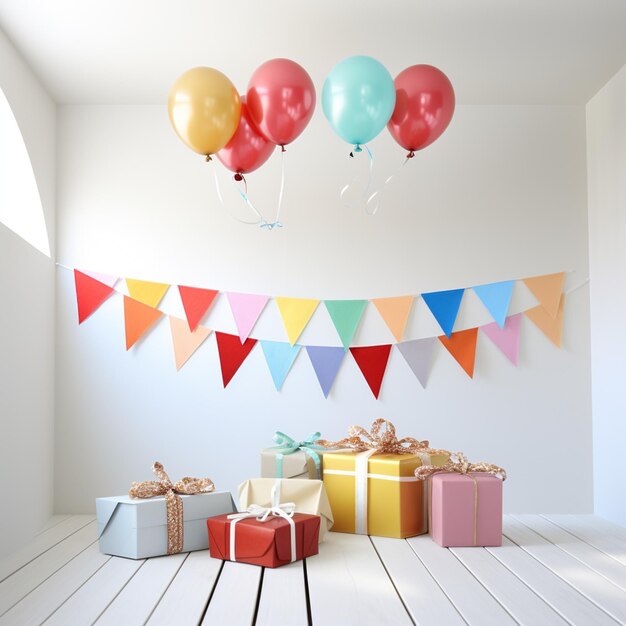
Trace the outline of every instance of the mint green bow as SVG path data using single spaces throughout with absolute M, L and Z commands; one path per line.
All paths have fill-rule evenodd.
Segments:
M 314 461 L 316 469 L 317 480 L 321 479 L 321 462 L 319 454 L 315 451 L 319 450 L 323 452 L 326 448 L 315 444 L 321 437 L 321 432 L 316 432 L 311 434 L 303 441 L 297 441 L 280 431 L 276 431 L 273 439 L 278 445 L 271 448 L 277 450 L 276 459 L 276 478 L 283 478 L 283 460 L 285 455 L 292 454 L 299 450 L 301 450 Z

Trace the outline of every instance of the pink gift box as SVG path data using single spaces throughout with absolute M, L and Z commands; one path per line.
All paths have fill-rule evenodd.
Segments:
M 453 472 L 441 472 L 433 475 L 430 479 L 429 517 L 431 534 L 434 541 L 444 547 L 500 546 L 502 542 L 502 480 L 490 474 L 476 472 L 466 475 Z

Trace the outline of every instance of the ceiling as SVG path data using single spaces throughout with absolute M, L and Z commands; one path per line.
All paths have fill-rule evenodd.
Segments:
M 171 83 L 186 69 L 199 65 L 213 66 L 228 75 L 240 91 L 245 91 L 249 76 L 262 61 L 281 56 L 296 60 L 310 72 L 319 93 L 325 77 L 335 63 L 352 54 L 367 54 L 380 60 L 394 76 L 407 66 L 426 62 L 440 67 L 452 80 L 460 104 L 581 104 L 587 102 L 626 61 L 626 0 L 325 0 L 305 3 L 294 0 L 241 0 L 237 2 L 203 0 L 0 0 L 0 27 L 22 53 L 58 103 L 164 103 Z

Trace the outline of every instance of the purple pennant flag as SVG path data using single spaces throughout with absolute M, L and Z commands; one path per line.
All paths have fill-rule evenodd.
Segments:
M 343 347 L 306 346 L 307 353 L 310 359 L 324 395 L 327 399 L 346 352 Z
M 398 349 L 413 372 L 419 381 L 423 388 L 425 388 L 428 380 L 431 366 L 434 348 L 437 341 L 437 337 L 426 338 L 403 342 L 397 344 Z

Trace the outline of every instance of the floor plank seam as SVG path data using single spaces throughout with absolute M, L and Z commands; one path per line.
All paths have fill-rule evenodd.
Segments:
M 157 601 L 155 603 L 147 617 L 143 623 L 144 626 L 148 623 L 151 617 L 162 600 L 167 591 L 170 587 L 178 575 L 183 565 L 189 557 L 189 551 L 178 567 L 168 583 L 165 587 Z
M 214 594 L 216 589 L 224 567 L 225 561 L 222 561 L 218 572 L 215 578 L 213 586 L 206 601 L 205 607 L 201 614 L 197 624 L 197 626 L 201 626 L 202 622 L 203 622 L 209 606 Z
M 147 559 L 144 559 L 140 566 L 133 573 L 118 591 L 110 600 L 103 609 L 89 625 L 92 626 L 97 623 L 100 619 L 105 613 L 130 582 L 137 574 L 147 562 Z M 124 558 L 122 557 L 113 557 L 116 558 Z
M 453 549 L 447 548 L 448 550 L 455 558 L 476 581 L 503 610 L 507 614 L 508 614 L 515 624 L 521 624 L 513 615 L 499 600 L 482 582 L 474 573 L 459 557 L 454 551 Z M 472 549 L 477 549 L 484 550 L 484 547 L 475 547 Z
M 60 544 L 90 524 L 95 523 L 95 519 L 91 519 L 83 525 L 78 528 L 48 548 L 44 550 L 0 580 L 0 584 L 15 574 L 28 565 L 48 552 L 52 549 Z
M 50 526 L 46 528 L 44 528 L 35 534 L 35 537 L 39 536 L 48 531 L 56 527 L 60 524 L 68 519 L 70 519 L 70 516 L 61 516 L 62 518 L 55 523 Z
M 312 609 L 311 605 L 309 588 L 308 583 L 307 559 L 303 559 L 303 579 L 305 591 L 305 597 L 307 613 L 307 618 L 308 626 L 313 626 L 312 613 Z
M 406 604 L 386 566 L 375 544 L 372 540 L 370 536 L 367 536 L 381 564 L 399 599 L 406 612 L 409 619 L 414 626 L 416 626 L 416 623 L 411 614 Z
M 22 596 L 14 603 L 4 611 L 0 614 L 0 618 L 7 613 L 20 602 L 25 598 L 32 593 L 58 572 L 70 563 L 97 542 L 97 540 L 95 540 L 64 563 L 46 577 L 26 593 Z
M 251 623 L 253 626 L 256 625 L 260 605 L 262 590 L 265 571 L 266 567 L 262 567 L 261 573 L 259 579 L 256 602 Z
M 516 542 L 505 533 L 503 533 L 510 541 L 522 549 L 527 554 L 540 564 L 551 572 L 572 589 L 579 593 L 584 598 L 604 613 L 611 619 L 618 623 L 622 623 L 614 617 L 607 609 L 599 604 L 592 598 L 565 579 L 560 573 L 552 569 L 545 564 L 538 558 L 525 548 L 525 546 Z
M 447 599 L 458 614 L 463 622 L 469 626 L 470 625 L 444 588 L 439 582 L 430 569 L 422 559 L 413 547 L 411 543 L 407 541 L 407 542 L 413 553 L 420 562 L 424 568 L 431 578 Z
M 109 563 L 112 557 L 108 556 L 110 557 L 89 576 L 66 598 L 45 618 L 43 623 L 48 620 L 68 602 L 86 583 L 108 563 Z

